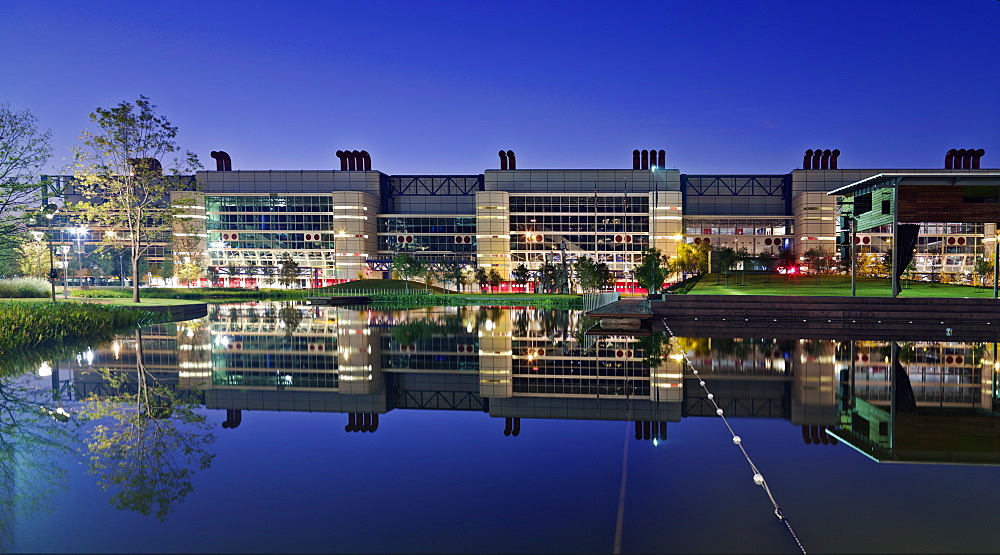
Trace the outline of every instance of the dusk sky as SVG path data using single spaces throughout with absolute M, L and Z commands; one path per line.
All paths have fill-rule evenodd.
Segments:
M 207 168 L 215 169 L 209 151 L 226 150 L 236 169 L 338 169 L 337 149 L 367 149 L 375 169 L 392 174 L 471 174 L 499 166 L 498 149 L 514 149 L 520 168 L 631 168 L 632 149 L 665 149 L 667 165 L 688 173 L 783 173 L 800 166 L 805 148 L 839 148 L 841 168 L 943 168 L 943 156 L 949 148 L 984 148 L 983 167 L 1000 167 L 1000 4 L 997 0 L 816 2 L 812 1 L 505 2 L 196 2 L 52 1 L 6 0 L 0 6 L 3 21 L 0 99 L 16 110 L 30 109 L 52 134 L 55 153 L 49 171 L 61 170 L 91 111 L 145 94 L 180 131 L 179 145 L 196 153 Z

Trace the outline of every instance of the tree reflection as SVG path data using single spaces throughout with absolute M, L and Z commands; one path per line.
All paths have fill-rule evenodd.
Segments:
M 208 469 L 214 456 L 207 449 L 215 440 L 204 415 L 195 412 L 197 405 L 180 399 L 174 391 L 147 370 L 144 361 L 141 331 L 136 331 L 136 374 L 116 373 L 106 369 L 101 372 L 111 391 L 110 395 L 89 399 L 85 415 L 96 421 L 87 442 L 91 475 L 98 475 L 98 485 L 112 494 L 109 501 L 115 508 L 132 510 L 145 516 L 154 515 L 162 521 L 193 489 L 191 480 L 196 471 Z
M 28 386 L 25 378 L 5 378 L 0 383 L 0 467 L 0 496 L 4 500 L 0 505 L 0 550 L 10 545 L 17 516 L 29 515 L 37 511 L 50 509 L 56 492 L 65 489 L 67 471 L 57 462 L 63 457 L 74 453 L 73 446 L 78 439 L 76 422 L 54 402 L 51 390 Z

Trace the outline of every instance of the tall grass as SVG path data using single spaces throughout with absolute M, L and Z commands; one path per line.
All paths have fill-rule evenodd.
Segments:
M 120 307 L 80 303 L 27 303 L 5 302 L 0 304 L 0 373 L 7 373 L 37 361 L 46 360 L 55 354 L 100 344 L 111 340 L 118 334 L 138 327 L 162 322 L 169 318 L 168 314 L 157 314 Z
M 49 282 L 36 278 L 16 278 L 12 279 L 0 279 L 0 298 L 44 298 L 50 296 L 51 287 Z

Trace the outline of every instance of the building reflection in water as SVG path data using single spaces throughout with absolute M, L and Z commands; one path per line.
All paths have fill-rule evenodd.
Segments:
M 301 304 L 255 302 L 214 306 L 206 319 L 154 327 L 145 334 L 147 367 L 211 409 L 227 411 L 222 428 L 240 428 L 245 411 L 300 411 L 345 413 L 345 432 L 373 433 L 387 424 L 385 413 L 407 409 L 486 412 L 505 423 L 497 432 L 514 437 L 529 429 L 530 418 L 634 421 L 636 439 L 666 441 L 668 423 L 695 416 L 715 417 L 715 411 L 681 361 L 683 350 L 707 382 L 727 416 L 788 419 L 807 444 L 826 446 L 846 443 L 878 461 L 1000 463 L 996 344 L 918 341 L 796 340 L 733 338 L 595 337 L 583 333 L 594 323 L 578 312 L 526 308 L 446 307 L 393 311 L 358 308 L 315 307 Z M 129 367 L 132 348 L 115 342 L 71 363 L 64 376 L 78 396 L 101 392 L 102 383 L 87 367 Z

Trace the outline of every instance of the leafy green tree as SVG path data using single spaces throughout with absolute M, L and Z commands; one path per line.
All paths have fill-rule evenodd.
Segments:
M 135 374 L 100 370 L 112 394 L 89 398 L 83 415 L 94 423 L 86 443 L 90 474 L 98 477 L 98 484 L 103 490 L 112 492 L 110 502 L 114 507 L 165 520 L 176 504 L 181 502 L 193 491 L 192 478 L 197 471 L 208 469 L 214 457 L 208 450 L 215 438 L 203 413 L 199 412 L 195 403 L 182 400 L 170 387 L 160 381 L 145 366 L 141 331 L 136 331 L 136 369 Z
M 730 272 L 738 259 L 736 251 L 730 247 L 719 247 L 713 250 L 713 258 L 715 259 L 718 270 L 722 273 L 725 279 L 725 285 L 727 288 L 729 284 L 728 281 Z
M 512 278 L 515 283 L 523 287 L 527 284 L 530 278 L 530 270 L 522 263 L 517 266 L 511 273 Z
M 675 272 L 690 274 L 701 274 L 708 273 L 708 254 L 711 249 L 711 245 L 704 242 L 698 244 L 680 243 L 677 247 L 677 255 L 671 262 L 671 269 Z
M 756 259 L 756 258 L 745 246 L 741 246 L 736 252 L 737 263 L 740 267 L 741 285 L 746 286 L 746 274 L 749 267 L 753 265 Z
M 215 266 L 211 266 L 206 270 L 206 275 L 208 279 L 211 286 L 217 286 L 220 274 L 219 267 Z
M 204 271 L 202 267 L 198 264 L 193 262 L 187 262 L 179 265 L 176 269 L 176 275 L 178 279 L 185 283 L 190 287 L 191 283 L 200 279 Z
M 20 245 L 18 258 L 20 274 L 26 277 L 33 277 L 41 279 L 48 279 L 51 268 L 48 247 L 46 243 L 39 241 L 26 241 Z
M 231 286 L 233 281 L 239 273 L 239 268 L 234 261 L 230 260 L 227 264 L 226 268 L 229 281 Z
M 558 286 L 563 275 L 563 271 L 561 265 L 546 262 L 541 265 L 538 271 L 538 280 L 544 293 L 551 293 L 558 290 Z
M 159 265 L 157 270 L 159 277 L 163 279 L 165 283 L 169 283 L 169 280 L 173 278 L 176 273 L 176 269 L 173 254 L 167 254 Z
M 993 261 L 989 258 L 982 256 L 978 256 L 974 259 L 972 267 L 973 273 L 976 277 L 976 283 L 979 288 L 983 286 L 987 283 L 988 278 L 992 276 L 993 268 Z
M 501 274 L 494 268 L 489 271 L 488 278 L 488 282 L 491 287 L 496 291 L 501 284 L 503 280 Z
M 489 282 L 489 275 L 484 267 L 477 267 L 474 273 L 474 278 L 480 289 L 480 291 L 484 291 Z
M 9 262 L 17 256 L 18 248 L 25 238 L 21 233 L 32 217 L 31 209 L 38 206 L 44 190 L 39 174 L 52 153 L 50 131 L 41 132 L 37 129 L 35 116 L 28 110 L 18 112 L 11 109 L 7 102 L 0 105 L 0 257 Z
M 633 269 L 633 275 L 641 287 L 654 294 L 659 293 L 662 288 L 663 283 L 667 277 L 667 269 L 669 266 L 669 260 L 657 248 L 650 248 L 643 251 L 643 262 Z
M 392 271 L 398 278 L 406 281 L 406 288 L 408 291 L 409 281 L 423 277 L 426 271 L 425 265 L 419 259 L 408 253 L 400 253 L 393 256 L 392 263 Z
M 797 257 L 792 249 L 788 248 L 783 248 L 779 250 L 777 257 L 777 266 L 785 270 L 786 276 L 792 274 L 797 271 L 798 263 Z
M 289 253 L 282 253 L 278 261 L 279 266 L 278 281 L 287 288 L 297 282 L 300 271 L 299 264 L 293 259 Z
M 597 262 L 589 256 L 583 255 L 578 258 L 574 266 L 575 271 L 581 287 L 585 291 L 592 291 L 599 292 L 611 282 L 612 276 L 610 269 L 606 263 L 602 262 Z
M 455 285 L 457 290 L 461 291 L 469 282 L 470 277 L 467 269 L 461 264 L 448 264 L 444 269 L 441 276 L 444 283 L 451 283 Z
M 184 208 L 170 203 L 170 191 L 178 189 L 180 185 L 178 177 L 182 174 L 189 174 L 201 167 L 195 154 L 180 150 L 175 141 L 179 129 L 157 113 L 147 97 L 141 95 L 133 104 L 125 101 L 110 109 L 97 108 L 89 117 L 97 129 L 83 131 L 81 145 L 75 148 L 75 177 L 80 192 L 86 200 L 73 207 L 87 220 L 109 229 L 125 231 L 108 237 L 106 241 L 127 245 L 130 249 L 133 274 L 138 274 L 139 259 L 148 252 L 151 242 L 170 232 L 173 216 Z M 140 302 L 139 280 L 133 280 L 133 302 Z M 164 157 L 180 155 L 164 165 Z M 164 176 L 164 168 L 173 174 L 173 178 Z

